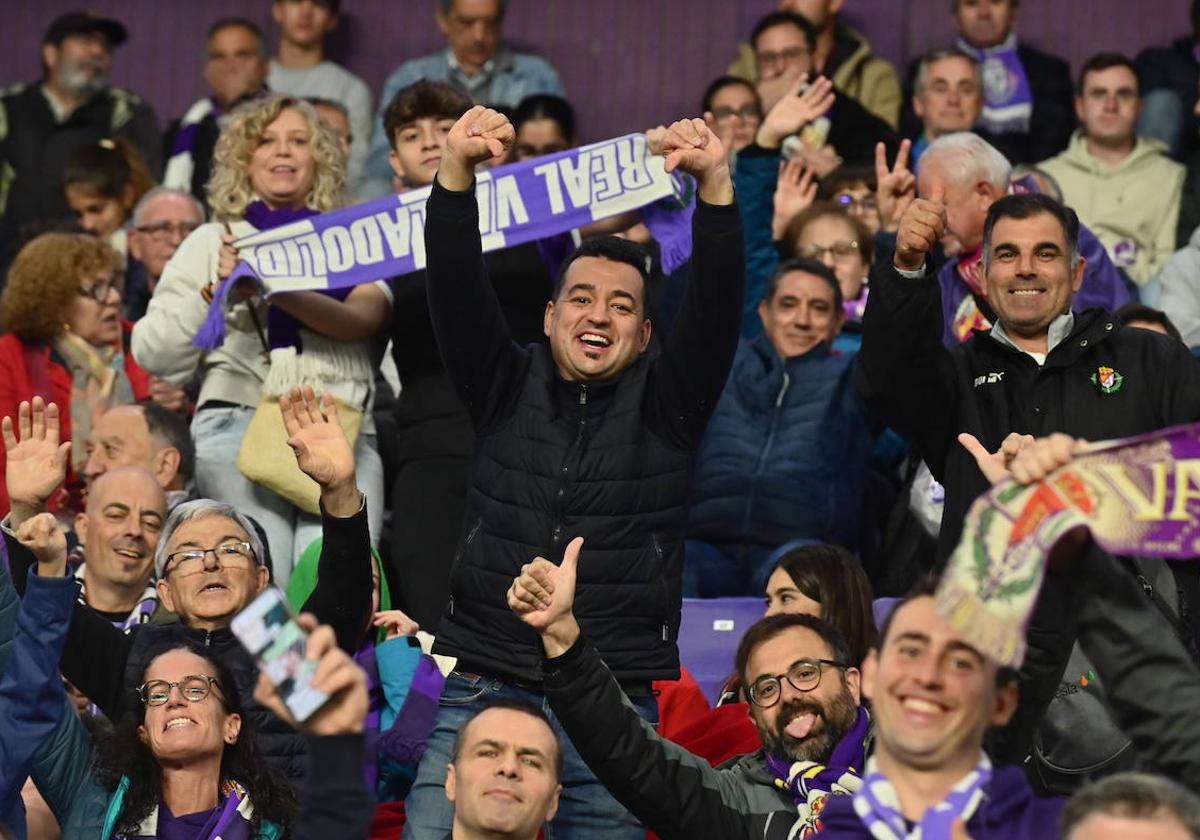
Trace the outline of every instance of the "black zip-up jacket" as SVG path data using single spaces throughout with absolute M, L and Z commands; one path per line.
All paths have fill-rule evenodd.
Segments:
M 557 561 L 570 538 L 584 536 L 576 608 L 580 622 L 620 680 L 641 682 L 677 676 L 682 547 L 693 458 L 731 367 L 737 344 L 744 280 L 744 251 L 737 205 L 713 206 L 698 202 L 693 221 L 693 282 L 659 356 L 642 356 L 611 380 L 599 382 L 564 381 L 547 346 L 518 347 L 513 341 L 482 260 L 475 191 L 449 192 L 436 182 L 427 204 L 426 240 L 430 313 L 445 367 L 471 417 L 476 436 L 476 453 L 466 502 L 465 533 L 450 574 L 451 598 L 439 627 L 436 652 L 459 657 L 462 669 L 529 683 L 540 681 L 540 646 L 535 634 L 508 610 L 505 594 L 523 565 L 539 555 Z
M 11 87 L 0 94 L 0 258 L 9 240 L 18 234 L 22 225 L 40 219 L 56 219 L 70 215 L 61 182 L 64 164 L 79 147 L 96 143 L 105 138 L 121 137 L 129 140 L 142 155 L 155 179 L 161 177 L 163 166 L 162 140 L 154 112 L 150 105 L 131 92 L 115 87 L 106 88 L 78 107 L 61 124 L 57 120 L 38 82 Z
M 135 702 L 134 690 L 141 682 L 152 652 L 168 639 L 199 641 L 228 667 L 237 684 L 240 698 L 254 727 L 263 756 L 295 782 L 303 778 L 306 770 L 304 736 L 253 699 L 258 673 L 256 663 L 228 628 L 207 631 L 191 628 L 180 623 L 136 625 L 126 635 L 85 604 L 76 603 L 60 666 L 64 676 L 112 720 L 117 720 L 130 702 Z M 354 655 L 365 629 L 371 602 L 371 554 L 365 505 L 355 516 L 340 519 L 323 513 L 323 542 L 316 587 L 302 609 L 333 628 L 341 648 Z M 14 584 L 23 595 L 26 569 L 37 562 L 31 552 L 6 532 L 5 543 L 13 570 L 20 566 L 23 573 L 13 575 Z
M 1158 333 L 1124 326 L 1110 314 L 1098 308 L 1076 313 L 1072 333 L 1051 350 L 1041 368 L 1030 356 L 979 330 L 961 346 L 947 350 L 942 343 L 943 324 L 939 283 L 927 267 L 921 279 L 902 278 L 887 254 L 872 270 L 871 291 L 863 321 L 863 344 L 859 356 L 859 388 L 880 419 L 910 441 L 945 488 L 945 505 L 939 541 L 939 557 L 947 558 L 958 542 L 968 507 L 989 485 L 970 454 L 957 441 L 958 433 L 970 432 L 992 453 L 1011 432 L 1041 437 L 1058 431 L 1091 441 L 1126 437 L 1200 419 L 1200 366 L 1182 344 Z M 1118 377 L 1105 389 L 1100 368 L 1110 368 Z
M 661 737 L 628 702 L 588 638 L 582 636 L 562 656 L 545 660 L 545 693 L 553 711 L 582 758 L 608 791 L 650 830 L 666 840 L 677 838 L 724 840 L 783 840 L 799 817 L 792 794 L 777 787 L 762 750 L 736 757 L 715 769 L 704 759 Z

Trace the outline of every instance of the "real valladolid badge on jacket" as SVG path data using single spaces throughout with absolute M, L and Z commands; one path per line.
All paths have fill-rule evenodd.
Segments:
M 1114 393 L 1120 390 L 1123 386 L 1124 376 L 1111 367 L 1101 366 L 1090 376 L 1091 382 L 1099 388 L 1102 393 L 1109 394 Z

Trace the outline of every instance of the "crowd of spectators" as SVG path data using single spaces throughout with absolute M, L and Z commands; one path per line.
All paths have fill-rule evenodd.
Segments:
M 130 36 L 122 22 L 85 10 L 59 15 L 44 32 L 40 79 L 0 92 L 0 836 L 62 838 L 633 838 L 1200 838 L 1200 568 L 1193 559 L 1113 556 L 1085 538 L 1060 545 L 1026 629 L 1027 654 L 1015 669 L 975 649 L 935 608 L 934 590 L 975 499 L 999 481 L 1036 482 L 1071 460 L 1079 442 L 1125 438 L 1200 419 L 1200 0 L 1187 37 L 1132 57 L 1100 51 L 1072 69 L 1018 34 L 1018 0 L 952 0 L 955 39 L 895 70 L 845 18 L 851 0 L 785 0 L 729 45 L 729 70 L 694 90 L 697 111 L 631 127 L 679 190 L 674 197 L 531 242 L 493 249 L 481 232 L 476 173 L 578 149 L 575 100 L 549 61 L 504 40 L 506 0 L 426 0 L 446 48 L 400 61 L 378 93 L 327 55 L 328 39 L 350 11 L 338 0 L 268 0 L 274 30 L 231 16 L 207 27 L 198 100 L 162 129 L 150 103 L 108 80 L 112 55 Z M 425 268 L 338 289 L 265 292 L 240 259 L 246 241 L 355 204 L 421 197 Z M 240 639 L 236 617 L 276 590 L 294 608 L 313 687 L 328 698 L 306 718 Z M 762 598 L 766 614 L 739 634 L 714 706 L 681 661 L 681 615 L 692 599 Z

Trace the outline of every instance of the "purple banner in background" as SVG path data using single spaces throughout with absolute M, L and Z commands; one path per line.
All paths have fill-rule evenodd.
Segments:
M 1005 480 L 980 497 L 969 510 L 962 538 L 944 574 L 937 593 L 939 612 L 972 644 L 1001 664 L 1018 666 L 1023 660 L 1026 628 L 1044 577 L 1045 559 L 1062 536 L 1079 527 L 1087 528 L 1096 542 L 1109 552 L 1179 559 L 1200 558 L 1200 422 L 1136 437 L 1088 445 L 1069 463 L 1041 481 L 1027 485 Z M 1101 366 L 1093 377 L 1099 388 L 1120 389 L 1121 373 Z

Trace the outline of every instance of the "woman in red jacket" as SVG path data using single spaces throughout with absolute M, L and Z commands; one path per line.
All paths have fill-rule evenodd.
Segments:
M 83 234 L 48 233 L 28 242 L 12 263 L 0 304 L 0 316 L 5 334 L 0 337 L 0 416 L 16 417 L 19 403 L 36 395 L 58 404 L 62 413 L 62 436 L 72 440 L 71 469 L 65 487 L 69 493 L 56 497 L 57 509 L 67 512 L 79 502 L 80 471 L 86 460 L 86 444 L 93 418 L 112 406 L 132 403 L 150 396 L 149 378 L 128 353 L 129 324 L 121 319 L 121 259 L 105 242 Z M 10 504 L 6 490 L 0 482 L 0 515 L 7 514 Z M 0 472 L 4 469 L 6 453 L 0 453 Z

